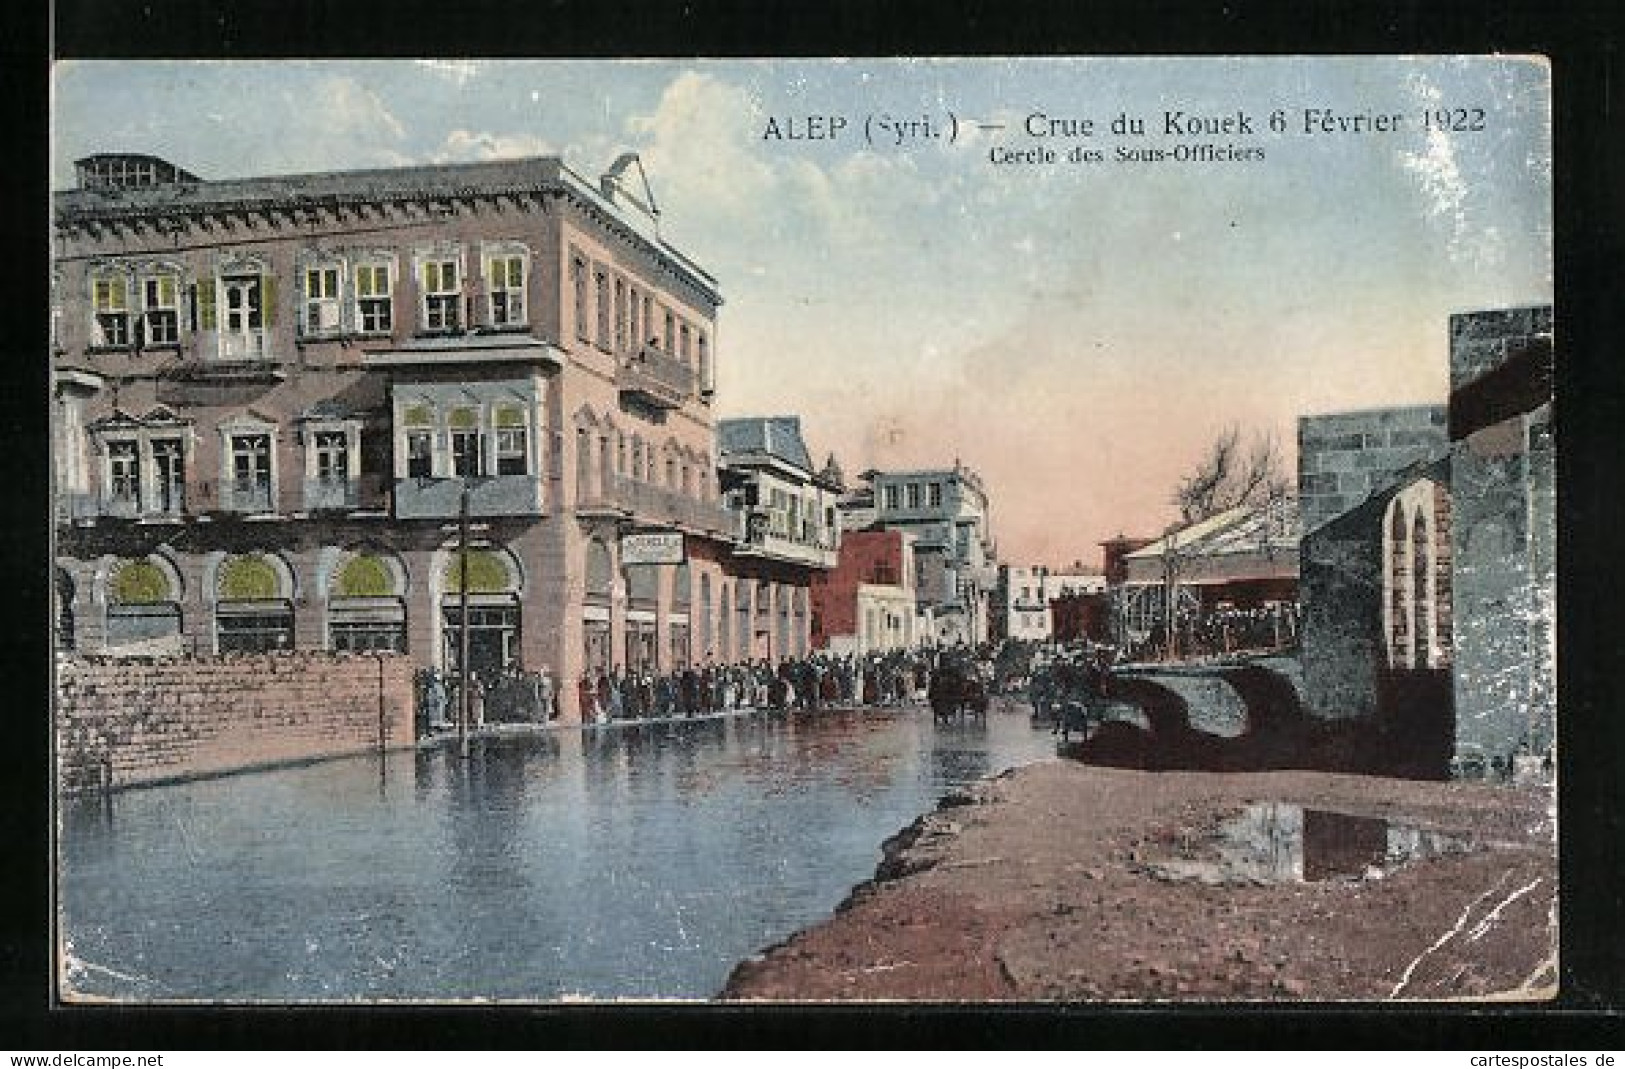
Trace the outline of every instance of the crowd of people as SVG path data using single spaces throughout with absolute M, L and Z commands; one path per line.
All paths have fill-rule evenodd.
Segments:
M 704 664 L 661 673 L 645 670 L 626 671 L 618 667 L 583 677 L 577 684 L 582 720 L 589 722 L 693 716 L 744 710 L 816 710 L 826 706 L 895 705 L 921 698 L 933 667 L 930 655 L 920 651 L 891 651 L 862 656 L 820 654 L 802 658 L 785 658 L 775 664 L 765 659 L 726 665 Z
M 585 675 L 574 684 L 583 723 L 687 717 L 748 710 L 816 710 L 826 707 L 891 706 L 924 700 L 941 651 L 895 650 L 861 655 L 817 654 L 802 658 L 784 658 L 775 663 L 762 659 L 723 665 L 708 663 L 661 672 L 617 666 Z M 514 667 L 493 676 L 474 675 L 470 680 L 469 723 L 476 727 L 491 723 L 546 723 L 560 716 L 560 687 L 547 668 L 529 673 Z M 417 697 L 422 727 L 430 733 L 453 728 L 462 712 L 457 673 L 424 668 L 417 675 Z

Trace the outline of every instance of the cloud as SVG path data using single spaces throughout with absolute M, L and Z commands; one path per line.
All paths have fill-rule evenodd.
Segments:
M 449 132 L 440 147 L 429 155 L 434 163 L 464 162 L 552 155 L 558 151 L 548 140 L 531 135 L 507 135 L 483 131 L 474 131 L 458 128 Z

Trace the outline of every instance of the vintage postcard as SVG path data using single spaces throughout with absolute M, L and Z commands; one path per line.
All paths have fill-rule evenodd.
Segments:
M 51 217 L 56 991 L 65 1004 L 699 1002 L 1167 1003 L 1545 1001 L 1558 997 L 1551 69 L 1539 56 L 662 61 L 63 62 L 54 69 Z

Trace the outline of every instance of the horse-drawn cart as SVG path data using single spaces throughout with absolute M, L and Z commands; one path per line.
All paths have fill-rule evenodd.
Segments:
M 986 684 L 972 665 L 950 662 L 940 665 L 931 675 L 928 688 L 928 696 L 937 724 L 949 723 L 969 718 L 985 722 L 989 701 Z

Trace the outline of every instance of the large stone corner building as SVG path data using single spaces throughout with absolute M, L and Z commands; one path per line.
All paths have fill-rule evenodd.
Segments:
M 153 157 L 110 155 L 80 160 L 78 188 L 54 195 L 54 448 L 60 644 L 85 651 L 154 650 L 199 654 L 266 649 L 393 649 L 444 669 L 456 665 L 466 571 L 471 668 L 548 667 L 560 679 L 565 718 L 575 718 L 575 680 L 613 665 L 662 669 L 701 658 L 715 641 L 714 607 L 733 525 L 719 498 L 713 412 L 719 286 L 709 274 L 659 236 L 650 199 L 633 194 L 627 155 L 595 183 L 553 158 L 209 182 Z M 664 554 L 623 559 L 623 538 L 630 533 L 664 534 Z M 455 545 L 464 497 L 476 539 L 464 567 Z

